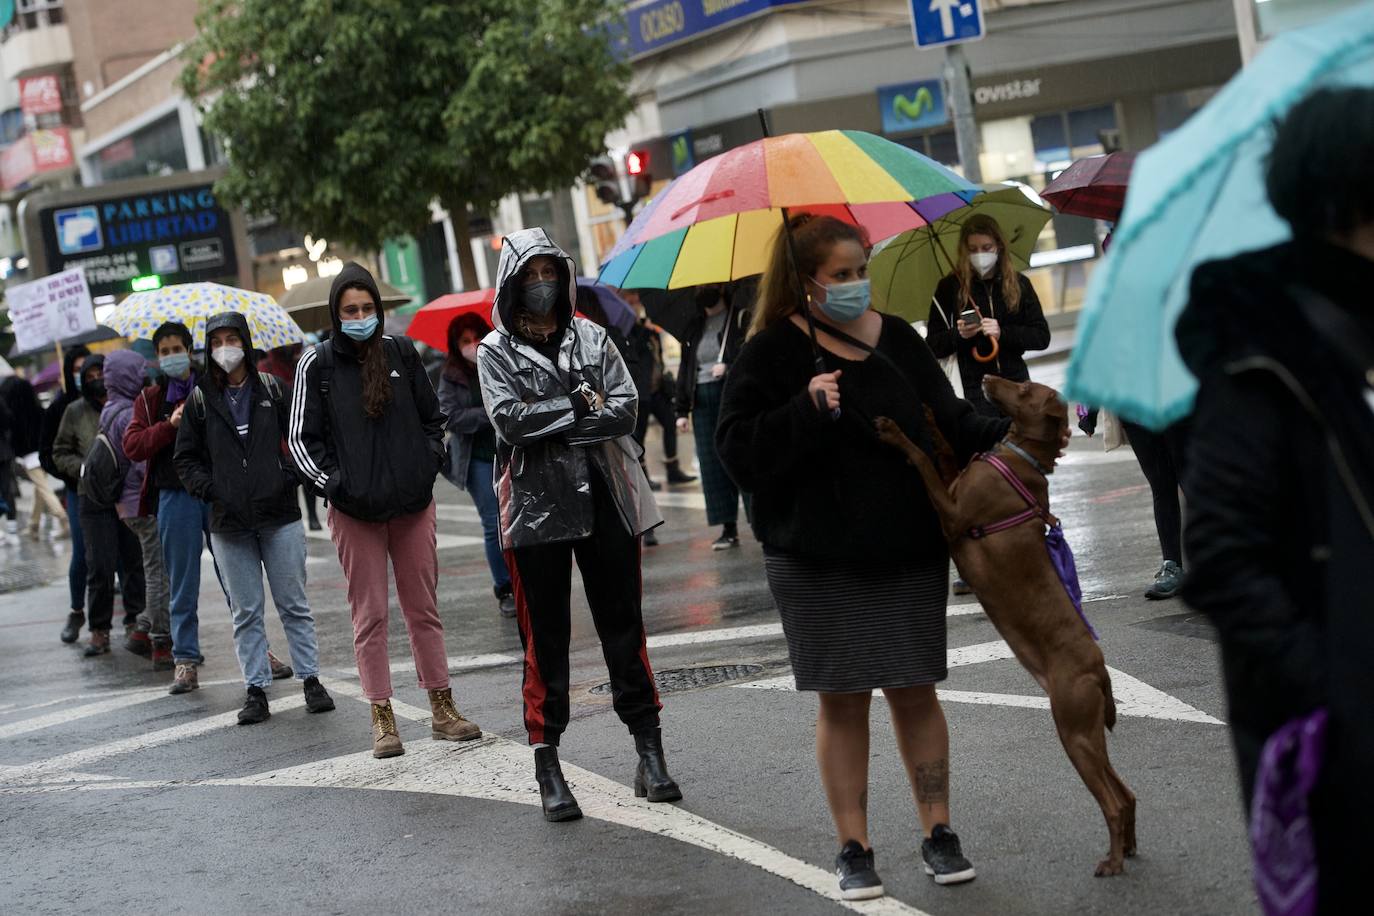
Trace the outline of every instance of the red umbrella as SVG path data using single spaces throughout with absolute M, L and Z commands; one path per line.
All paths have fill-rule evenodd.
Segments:
M 489 323 L 496 289 L 483 289 L 475 291 L 444 295 L 427 304 L 414 313 L 408 329 L 408 336 L 443 352 L 448 350 L 448 328 L 454 318 L 465 313 L 476 313 Z
M 1132 152 L 1115 152 L 1110 154 L 1077 160 L 1061 173 L 1040 192 L 1040 196 L 1051 203 L 1060 213 L 1083 216 L 1114 222 L 1118 221 L 1123 207 L 1128 182 L 1136 154 Z

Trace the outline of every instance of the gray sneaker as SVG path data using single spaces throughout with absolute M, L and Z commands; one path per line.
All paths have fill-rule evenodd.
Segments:
M 1162 600 L 1171 598 L 1176 596 L 1181 588 L 1184 580 L 1184 571 L 1176 561 L 1166 560 L 1156 575 L 1153 584 L 1145 593 L 1146 598 L 1152 600 Z

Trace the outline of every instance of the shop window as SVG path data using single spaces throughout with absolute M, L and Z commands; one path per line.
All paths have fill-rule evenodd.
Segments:
M 1068 112 L 1067 116 L 1069 137 L 1071 146 L 1071 160 L 1104 153 L 1104 138 L 1117 130 L 1117 118 L 1114 104 L 1099 107 Z
M 1041 168 L 1049 168 L 1068 159 L 1070 155 L 1068 135 L 1063 114 L 1057 112 L 1052 114 L 1042 115 L 1032 118 L 1030 126 L 1036 161 L 1041 164 Z
M 101 181 L 110 181 L 127 178 L 163 175 L 186 170 L 188 166 L 181 130 L 180 118 L 176 111 L 101 150 L 96 160 L 99 164 Z

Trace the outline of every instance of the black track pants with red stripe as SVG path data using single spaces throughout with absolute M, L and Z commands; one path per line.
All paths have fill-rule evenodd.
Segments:
M 615 711 L 634 735 L 658 728 L 661 707 L 647 654 L 641 608 L 640 543 L 625 528 L 608 490 L 598 478 L 594 483 L 595 517 L 593 536 L 580 540 L 518 548 L 504 552 L 517 604 L 517 617 L 524 654 L 523 698 L 525 723 L 531 744 L 545 743 L 556 746 L 569 721 L 569 662 L 572 562 L 575 555 L 609 672 Z

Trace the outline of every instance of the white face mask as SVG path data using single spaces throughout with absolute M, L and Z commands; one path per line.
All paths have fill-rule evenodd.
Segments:
M 244 362 L 245 352 L 242 347 L 223 346 L 213 351 L 212 358 L 226 373 L 232 373 Z
M 460 349 L 461 354 L 468 362 L 476 364 L 478 356 L 478 344 L 474 342 L 464 345 Z
M 985 278 L 989 276 L 997 266 L 999 259 L 999 252 L 978 252 L 970 255 L 969 258 L 971 264 L 979 274 L 980 276 Z

